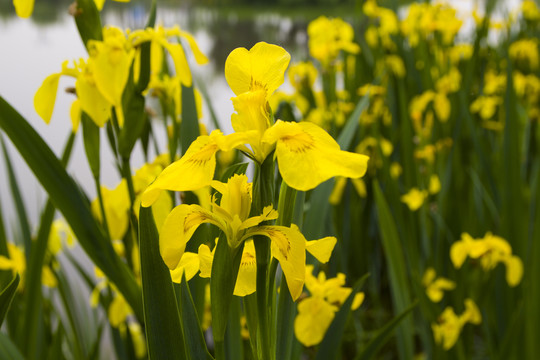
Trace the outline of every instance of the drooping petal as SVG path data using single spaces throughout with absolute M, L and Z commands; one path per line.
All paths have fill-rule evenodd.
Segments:
M 275 125 L 268 129 L 264 134 L 263 141 L 269 143 L 277 142 L 275 152 L 278 162 L 280 172 L 286 183 L 297 190 L 306 191 L 314 188 L 331 177 L 340 176 L 352 178 L 358 178 L 364 175 L 367 169 L 368 156 L 349 152 L 341 151 L 338 144 L 326 131 L 314 124 L 306 122 L 297 123 L 277 121 Z
M 182 85 L 188 87 L 192 86 L 192 75 L 182 46 L 179 44 L 173 44 L 169 43 L 164 39 L 156 39 L 170 54 L 173 60 L 175 67 L 176 74 L 179 78 Z
M 225 75 L 227 82 L 234 93 L 239 95 L 245 92 L 257 89 L 266 89 L 266 100 L 284 81 L 284 73 L 290 61 L 290 56 L 282 47 L 263 42 L 259 42 L 252 47 L 249 51 L 244 48 L 237 48 L 230 53 L 225 64 Z
M 159 241 L 161 255 L 166 265 L 171 269 L 177 268 L 185 249 L 186 244 L 190 239 L 197 228 L 203 223 L 211 223 L 217 226 L 222 226 L 214 217 L 213 214 L 198 205 L 187 205 L 183 204 L 174 208 L 166 219 L 161 229 Z
M 168 166 L 145 191 L 142 196 L 142 206 L 147 207 L 156 201 L 162 190 L 183 191 L 193 191 L 210 185 L 213 177 L 216 165 L 215 154 L 219 149 L 217 144 L 211 140 L 209 136 L 200 136 L 190 146 L 182 158 Z
M 222 195 L 219 207 L 228 213 L 232 217 L 237 214 L 239 218 L 242 221 L 246 220 L 249 215 L 251 209 L 252 195 L 252 184 L 248 182 L 248 177 L 244 174 L 235 174 L 225 183 L 217 181 L 212 181 L 212 187 L 221 193 Z
M 109 118 L 110 116 L 112 104 L 104 97 L 94 85 L 87 80 L 86 75 L 81 75 L 77 80 L 75 85 L 78 97 L 80 101 L 81 109 L 88 114 L 93 121 L 101 128 Z
M 300 302 L 298 306 L 298 314 L 295 319 L 294 323 L 294 327 L 296 338 L 305 346 L 312 346 L 321 342 L 330 324 L 334 318 L 336 309 L 331 305 L 322 299 L 317 297 L 310 297 Z
M 61 75 L 59 72 L 54 74 L 50 75 L 45 79 L 40 87 L 36 93 L 34 97 L 34 105 L 35 109 L 38 114 L 45 122 L 45 123 L 49 124 L 51 119 L 54 107 L 59 81 Z
M 215 130 L 209 135 L 199 136 L 190 146 L 182 158 L 168 166 L 145 191 L 142 196 L 142 206 L 147 207 L 151 205 L 157 198 L 162 190 L 181 191 L 194 191 L 211 184 L 216 165 L 216 154 L 218 150 L 222 150 L 227 151 L 245 142 L 253 134 L 249 132 L 245 133 L 235 133 L 225 136 L 219 130 Z
M 207 63 L 208 63 L 208 59 L 200 49 L 197 44 L 194 37 L 189 33 L 184 31 L 180 31 L 180 36 L 186 39 L 192 51 L 196 61 L 199 65 L 203 65 Z
M 196 275 L 199 270 L 199 258 L 198 254 L 193 253 L 189 252 L 184 252 L 176 268 L 169 271 L 173 282 L 178 283 L 182 281 L 183 274 L 185 273 L 186 282 L 190 280 Z
M 33 11 L 34 5 L 34 0 L 13 0 L 13 4 L 17 15 L 22 18 L 27 18 L 31 16 Z
M 211 276 L 211 272 L 213 260 L 214 252 L 209 250 L 211 249 L 208 246 L 204 244 L 199 245 L 198 253 L 199 259 L 200 277 L 204 278 L 208 278 Z
M 81 119 L 81 109 L 80 102 L 78 99 L 74 101 L 73 102 L 70 109 L 70 120 L 71 118 L 73 132 L 77 132 Z
M 282 226 L 262 226 L 254 228 L 248 230 L 245 237 L 251 237 L 254 235 L 260 235 L 267 236 L 271 241 L 271 250 L 272 256 L 278 260 L 285 276 L 290 293 L 294 301 L 302 294 L 305 276 L 305 244 L 306 240 L 299 230 L 297 226 L 293 224 L 290 228 Z
M 318 240 L 306 241 L 306 250 L 317 259 L 320 263 L 327 263 L 329 260 L 333 250 L 338 240 L 334 237 L 326 237 Z
M 255 253 L 255 248 L 252 240 L 247 240 L 244 245 L 244 247 L 240 265 L 237 280 L 235 285 L 234 294 L 236 296 L 245 296 L 254 293 L 256 290 L 256 279 L 257 269 Z
M 90 40 L 88 45 L 92 63 L 93 76 L 96 86 L 106 99 L 116 107 L 121 107 L 122 103 L 122 95 L 129 76 L 130 70 L 134 55 L 134 50 L 126 51 L 126 39 L 123 31 L 118 28 L 112 27 L 108 27 L 103 30 L 104 41 L 98 41 Z
M 504 260 L 503 260 L 506 266 L 506 280 L 509 286 L 514 287 L 518 285 L 521 281 L 523 274 L 523 264 L 520 258 L 516 256 L 511 256 Z

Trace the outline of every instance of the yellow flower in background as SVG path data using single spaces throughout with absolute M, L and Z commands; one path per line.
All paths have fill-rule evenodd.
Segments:
M 345 275 L 339 272 L 337 277 L 327 279 L 325 273 L 321 271 L 316 278 L 313 274 L 314 267 L 311 265 L 306 266 L 306 287 L 311 295 L 298 303 L 298 313 L 294 322 L 294 329 L 297 339 L 305 346 L 312 346 L 321 342 L 337 311 L 351 293 L 352 289 L 345 286 Z M 354 298 L 351 309 L 356 310 L 362 303 L 365 297 L 364 293 L 357 293 Z
M 401 196 L 401 201 L 407 205 L 411 211 L 416 211 L 421 207 L 425 200 L 428 196 L 428 191 L 424 190 L 419 190 L 418 188 L 414 187 L 407 193 Z
M 437 303 L 441 301 L 445 291 L 454 289 L 456 285 L 455 282 L 443 277 L 436 277 L 436 271 L 430 266 L 425 272 L 421 282 L 426 289 L 426 294 L 432 302 Z
M 70 76 L 76 79 L 75 86 L 79 104 L 80 110 L 85 111 L 96 124 L 101 127 L 110 117 L 110 111 L 113 104 L 109 102 L 99 90 L 96 85 L 93 75 L 93 66 L 91 58 L 86 62 L 81 59 L 78 63 L 74 62 L 72 67 L 68 67 L 68 61 L 63 62 L 61 72 L 50 75 L 44 80 L 34 97 L 34 106 L 37 113 L 48 124 L 51 120 L 57 93 L 59 80 L 62 75 Z M 78 127 L 78 121 L 72 119 L 74 132 Z M 75 113 L 80 115 L 80 111 L 74 111 Z
M 71 228 L 67 222 L 63 219 L 58 219 L 53 221 L 50 232 L 48 243 L 48 250 L 54 255 L 58 254 L 61 250 L 63 248 L 63 244 L 65 244 L 69 247 L 73 247 L 75 240 L 75 236 Z
M 496 267 L 499 263 L 503 263 L 506 267 L 506 280 L 509 286 L 513 287 L 519 284 L 523 275 L 523 264 L 520 258 L 512 254 L 512 249 L 510 245 L 507 241 L 500 237 L 488 232 L 482 239 L 474 239 L 468 233 L 463 233 L 461 240 L 453 243 L 450 249 L 450 257 L 455 268 L 460 268 L 468 257 L 475 259 L 480 259 L 480 264 L 485 271 L 489 271 Z
M 121 240 L 128 228 L 129 222 L 129 210 L 131 205 L 126 181 L 123 178 L 117 187 L 111 190 L 105 186 L 101 186 L 101 194 L 103 198 L 103 203 L 106 220 L 108 226 L 108 230 L 112 240 Z M 94 215 L 97 219 L 103 223 L 102 214 L 98 198 L 95 198 L 91 204 L 91 208 Z
M 535 1 L 530 0 L 526 0 L 522 2 L 521 6 L 521 10 L 524 18 L 529 21 L 536 21 L 540 20 L 540 11 Z
M 177 26 L 170 28 L 165 28 L 160 25 L 153 28 L 147 28 L 143 30 L 136 30 L 128 34 L 128 41 L 134 47 L 139 47 L 142 43 L 151 42 L 151 75 L 159 75 L 163 61 L 162 54 L 162 49 L 166 49 L 171 56 L 175 67 L 175 75 L 179 78 L 182 85 L 189 87 L 192 85 L 192 76 L 183 47 L 178 43 L 170 43 L 167 38 L 180 38 L 186 40 L 194 56 L 197 63 L 201 65 L 208 63 L 207 57 L 201 52 L 193 36 L 189 33 L 182 30 Z
M 178 267 L 183 256 L 186 244 L 190 239 L 197 228 L 203 223 L 210 223 L 221 229 L 226 236 L 229 247 L 236 248 L 244 241 L 256 235 L 267 236 L 271 241 L 271 253 L 279 262 L 286 277 L 288 286 L 294 300 L 301 294 L 304 280 L 305 258 L 305 239 L 296 226 L 287 227 L 281 226 L 257 226 L 262 222 L 276 219 L 278 214 L 271 206 L 266 207 L 260 216 L 248 217 L 251 210 L 251 183 L 248 184 L 246 175 L 235 175 L 229 179 L 227 183 L 212 181 L 212 187 L 222 194 L 220 205 L 213 201 L 211 211 L 203 208 L 198 205 L 180 205 L 174 208 L 165 221 L 161 229 L 160 238 L 160 251 L 165 264 L 173 271 Z
M 315 82 L 318 75 L 318 71 L 312 62 L 302 62 L 291 65 L 288 72 L 289 80 L 292 86 L 298 91 L 304 88 L 312 88 Z
M 338 56 L 341 50 L 348 53 L 355 54 L 359 53 L 360 49 L 359 45 L 353 42 L 354 36 L 354 31 L 351 25 L 338 18 L 329 18 L 321 16 L 310 22 L 307 29 L 309 39 L 308 43 L 310 55 L 317 60 L 324 66 L 330 65 Z
M 513 60 L 523 64 L 529 67 L 533 72 L 539 68 L 540 60 L 538 49 L 538 38 L 533 39 L 524 39 L 518 40 L 512 43 L 509 48 L 509 55 Z
M 7 243 L 8 251 L 8 257 L 0 254 L 0 270 L 12 270 L 13 274 L 19 273 L 20 281 L 18 288 L 19 291 L 23 291 L 24 287 L 26 271 L 26 258 L 23 250 L 14 244 L 10 243 Z M 49 266 L 43 264 L 41 278 L 41 283 L 48 287 L 57 287 L 57 280 L 55 275 Z
M 430 176 L 428 188 L 428 192 L 433 195 L 438 193 L 439 192 L 441 188 L 441 184 L 439 178 L 436 174 L 434 174 Z
M 472 299 L 465 299 L 465 310 L 459 317 L 451 307 L 446 307 L 442 314 L 439 317 L 437 322 L 432 324 L 432 328 L 434 339 L 437 344 L 441 344 L 444 350 L 449 350 L 454 346 L 458 339 L 463 327 L 467 323 L 471 323 L 477 325 L 481 323 L 482 319 L 480 312 L 478 308 Z

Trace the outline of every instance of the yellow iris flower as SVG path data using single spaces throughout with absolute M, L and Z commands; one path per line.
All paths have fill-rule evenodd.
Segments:
M 523 264 L 521 260 L 518 256 L 512 254 L 512 249 L 510 245 L 507 241 L 500 237 L 489 232 L 481 239 L 474 239 L 467 233 L 462 233 L 462 239 L 452 244 L 450 251 L 450 257 L 455 268 L 460 268 L 468 257 L 475 259 L 480 259 L 481 266 L 486 271 L 493 269 L 497 264 L 502 263 L 506 266 L 506 278 L 508 285 L 513 287 L 519 284 L 523 275 Z
M 318 277 L 313 276 L 313 266 L 309 264 L 306 268 L 306 287 L 310 292 L 311 296 L 301 301 L 298 305 L 298 314 L 295 319 L 294 326 L 295 334 L 298 340 L 305 346 L 312 346 L 321 342 L 336 313 L 352 291 L 351 288 L 345 287 L 345 275 L 340 273 L 334 278 L 327 279 L 324 272 L 319 272 Z M 351 308 L 353 311 L 360 306 L 365 297 L 364 293 L 357 293 L 354 298 Z
M 209 185 L 213 178 L 216 165 L 216 152 L 238 148 L 260 163 L 274 150 L 282 177 L 288 185 L 298 190 L 306 191 L 314 188 L 324 181 L 335 176 L 358 178 L 364 175 L 367 169 L 368 156 L 342 151 L 336 141 L 320 127 L 308 122 L 296 123 L 278 121 L 271 126 L 270 114 L 267 103 L 270 96 L 284 80 L 284 73 L 291 57 L 284 49 L 278 46 L 260 42 L 255 45 L 249 51 L 244 48 L 235 49 L 226 61 L 225 76 L 231 88 L 238 96 L 232 100 L 237 114 L 232 114 L 232 124 L 236 133 L 226 136 L 216 129 L 208 136 L 201 136 L 194 141 L 181 159 L 167 167 L 147 189 L 142 198 L 142 206 L 150 206 L 162 190 L 185 191 L 192 191 Z
M 451 307 L 446 307 L 442 314 L 439 317 L 437 323 L 432 323 L 432 329 L 435 341 L 438 344 L 442 344 L 443 350 L 449 350 L 454 346 L 458 339 L 462 329 L 465 323 L 480 324 L 482 320 L 481 314 L 477 306 L 472 299 L 465 299 L 465 310 L 462 314 L 458 316 Z
M 287 280 L 288 287 L 293 299 L 297 299 L 303 288 L 305 269 L 306 249 L 321 261 L 327 261 L 335 243 L 335 238 L 326 238 L 306 244 L 306 240 L 299 230 L 297 226 L 258 226 L 262 222 L 276 219 L 279 214 L 270 206 L 266 207 L 261 215 L 250 217 L 252 184 L 248 183 L 246 175 L 233 175 L 226 184 L 214 180 L 210 185 L 222 195 L 219 206 L 213 199 L 210 211 L 198 205 L 180 205 L 174 208 L 163 224 L 160 235 L 160 251 L 165 264 L 171 269 L 173 278 L 180 282 L 182 273 L 186 270 L 186 278 L 197 273 L 197 261 L 194 254 L 184 252 L 187 243 L 197 228 L 204 223 L 210 223 L 221 229 L 225 234 L 229 247 L 234 248 L 256 235 L 267 236 L 271 241 L 271 255 L 279 261 Z M 255 290 L 255 275 L 256 268 L 253 242 L 246 242 L 235 293 L 240 296 L 247 295 Z M 207 246 L 203 245 L 199 249 L 199 265 L 202 277 L 209 277 L 213 255 Z
M 422 283 L 426 289 L 426 293 L 431 301 L 437 303 L 441 301 L 445 290 L 452 290 L 456 287 L 455 282 L 443 277 L 436 278 L 436 273 L 434 269 L 430 267 L 425 272 L 422 281 Z

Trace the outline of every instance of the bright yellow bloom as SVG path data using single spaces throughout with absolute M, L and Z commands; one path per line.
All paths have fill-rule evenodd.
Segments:
M 424 190 L 419 190 L 418 188 L 414 187 L 407 193 L 401 196 L 401 201 L 407 205 L 411 211 L 416 211 L 421 207 L 428 195 L 428 191 Z
M 312 62 L 302 62 L 291 65 L 288 72 L 289 80 L 292 85 L 297 91 L 303 88 L 311 89 L 313 86 L 318 75 L 317 69 L 315 67 Z
M 103 41 L 90 40 L 88 43 L 89 54 L 93 64 L 93 77 L 96 86 L 100 92 L 115 108 L 119 126 L 123 126 L 124 120 L 122 108 L 122 95 L 128 78 L 135 53 L 135 51 L 127 40 L 125 34 L 121 29 L 114 27 L 105 27 L 103 30 Z
M 64 240 L 69 247 L 74 246 L 75 236 L 71 228 L 64 219 L 58 219 L 52 222 L 48 243 L 48 250 L 54 255 L 58 254 L 62 248 Z
M 284 73 L 287 68 L 290 61 L 290 55 L 281 47 L 263 42 L 259 42 L 253 46 L 250 50 L 243 48 L 235 48 L 229 55 L 225 64 L 225 77 L 231 89 L 237 96 L 247 92 L 255 92 L 259 90 L 263 91 L 265 101 L 284 81 Z
M 439 178 L 436 174 L 434 174 L 430 176 L 430 178 L 428 188 L 429 193 L 433 195 L 433 194 L 437 194 L 440 190 L 441 188 L 441 184 Z
M 522 2 L 521 8 L 523 16 L 526 20 L 531 21 L 536 21 L 540 20 L 540 11 L 535 1 L 530 0 L 526 0 Z
M 162 26 L 157 26 L 154 28 L 149 28 L 142 30 L 136 30 L 129 34 L 128 40 L 135 48 L 146 42 L 151 42 L 151 73 L 154 75 L 159 75 L 163 60 L 162 57 L 162 48 L 167 49 L 173 60 L 176 74 L 179 78 L 183 86 L 190 87 L 192 84 L 192 77 L 184 50 L 181 44 L 168 42 L 168 38 L 172 37 L 185 39 L 188 43 L 194 55 L 196 62 L 201 65 L 208 63 L 207 57 L 201 52 L 193 36 L 189 33 L 182 30 L 177 26 L 170 28 L 165 28 Z
M 337 57 L 341 50 L 350 53 L 355 54 L 359 53 L 360 49 L 359 45 L 353 42 L 354 35 L 354 31 L 351 25 L 338 18 L 330 19 L 324 16 L 321 16 L 310 22 L 307 29 L 309 40 L 308 45 L 311 56 L 317 60 L 324 66 L 330 65 Z
M 436 274 L 435 270 L 430 266 L 425 272 L 422 281 L 422 283 L 426 289 L 426 294 L 432 302 L 439 303 L 442 299 L 445 290 L 453 290 L 456 286 L 454 282 L 446 278 L 442 277 L 436 278 Z
M 68 67 L 68 61 L 63 62 L 61 72 L 50 75 L 44 80 L 34 97 L 34 106 L 37 112 L 44 121 L 48 124 L 51 119 L 55 102 L 60 76 L 65 75 L 76 78 L 75 86 L 80 105 L 80 109 L 86 112 L 95 123 L 99 126 L 103 126 L 110 116 L 110 112 L 112 105 L 97 88 L 93 73 L 94 66 L 90 58 L 87 63 L 81 59 L 78 63 L 74 63 L 74 67 Z M 74 132 L 77 129 L 78 123 L 76 119 L 72 119 Z
M 103 198 L 103 203 L 106 219 L 108 226 L 108 230 L 112 240 L 121 240 L 127 230 L 129 223 L 129 217 L 130 201 L 128 189 L 126 181 L 123 179 L 116 188 L 111 190 L 105 186 L 101 186 L 101 194 Z M 98 198 L 91 202 L 91 208 L 94 215 L 98 220 L 103 222 L 102 215 Z
M 509 50 L 509 55 L 513 60 L 527 64 L 532 71 L 539 69 L 540 59 L 538 51 L 538 39 L 534 38 L 535 39 L 523 39 L 516 41 L 510 45 Z
M 20 292 L 24 288 L 26 268 L 26 260 L 25 255 L 22 249 L 11 243 L 7 243 L 8 251 L 8 257 L 0 254 L 0 270 L 12 270 L 14 274 L 19 274 L 20 278 L 20 282 L 18 288 Z M 57 287 L 57 279 L 50 267 L 45 264 L 42 268 L 41 283 L 48 287 Z
M 325 272 L 319 272 L 318 277 L 313 276 L 313 266 L 309 264 L 306 268 L 306 287 L 310 293 L 310 297 L 303 300 L 298 304 L 298 314 L 295 319 L 294 326 L 295 334 L 298 340 L 305 346 L 312 346 L 321 342 L 337 311 L 351 293 L 352 289 L 345 286 L 345 275 L 340 273 L 334 278 L 326 279 Z M 354 298 L 351 309 L 355 310 L 360 306 L 364 299 L 364 293 L 357 293 Z
M 474 259 L 480 259 L 480 264 L 485 271 L 492 270 L 497 264 L 502 263 L 506 266 L 506 279 L 508 284 L 513 287 L 519 284 L 523 275 L 523 264 L 520 258 L 512 254 L 512 249 L 509 243 L 500 237 L 489 232 L 481 239 L 474 239 L 467 233 L 462 233 L 462 239 L 452 244 L 450 251 L 450 257 L 455 268 L 460 268 L 468 256 Z
M 279 262 L 287 280 L 288 287 L 293 299 L 297 299 L 302 290 L 304 280 L 305 258 L 305 239 L 296 226 L 287 227 L 281 226 L 257 226 L 262 222 L 277 219 L 277 212 L 270 206 L 266 207 L 260 216 L 248 217 L 251 209 L 251 183 L 248 184 L 246 175 L 235 175 L 225 183 L 213 181 L 211 186 L 223 195 L 219 205 L 213 202 L 211 211 L 205 209 L 198 205 L 180 205 L 174 208 L 163 224 L 160 235 L 160 252 L 165 263 L 172 271 L 178 267 L 184 253 L 185 247 L 195 231 L 201 223 L 210 223 L 221 229 L 226 236 L 229 247 L 236 248 L 244 241 L 256 235 L 262 235 L 268 237 L 271 241 L 271 253 Z
M 458 316 L 451 307 L 446 307 L 442 314 L 439 317 L 437 323 L 432 323 L 432 329 L 434 336 L 435 342 L 442 345 L 444 350 L 449 350 L 454 346 L 458 339 L 464 325 L 468 322 L 474 324 L 480 324 L 482 319 L 479 311 L 474 301 L 470 299 L 465 299 L 465 306 L 466 308 L 462 315 Z

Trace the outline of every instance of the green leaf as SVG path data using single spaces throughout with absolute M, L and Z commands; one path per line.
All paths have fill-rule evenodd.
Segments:
M 88 115 L 84 111 L 81 114 L 81 120 L 83 135 L 83 139 L 86 156 L 93 176 L 96 180 L 100 178 L 100 129 Z
M 358 360 L 366 360 L 374 358 L 377 353 L 386 343 L 390 338 L 396 328 L 405 317 L 411 313 L 414 308 L 418 305 L 418 301 L 413 302 L 406 310 L 399 315 L 394 318 L 376 332 L 374 336 L 362 351 L 356 358 Z
M 368 107 L 370 98 L 369 97 L 369 93 L 368 93 L 362 97 L 357 104 L 354 111 L 349 117 L 344 127 L 338 136 L 337 141 L 341 149 L 345 150 L 349 148 L 355 135 L 359 125 L 359 120 L 360 116 L 364 110 Z
M 129 80 L 125 87 L 122 100 L 123 110 L 125 118 L 125 122 L 120 131 L 118 142 L 119 152 L 122 158 L 130 158 L 130 155 L 137 140 L 142 134 L 146 126 L 147 116 L 145 110 L 145 100 L 143 95 L 136 91 L 132 78 L 133 66 L 131 67 Z
M 209 354 L 204 337 L 193 301 L 189 287 L 185 278 L 185 272 L 182 276 L 182 280 L 180 284 L 180 294 L 181 304 L 180 308 L 182 321 L 184 329 L 190 329 L 184 332 L 184 340 L 185 340 L 188 357 L 192 359 L 213 359 L 211 355 Z
M 139 233 L 140 255 L 145 327 L 146 332 L 149 358 L 154 360 L 163 359 L 185 359 L 186 353 L 182 336 L 182 329 L 175 295 L 169 270 L 162 260 L 159 250 L 159 236 L 155 226 L 151 208 L 140 207 Z M 191 327 L 188 331 L 192 331 Z
M 320 345 L 315 360 L 322 360 L 337 359 L 338 351 L 340 347 L 348 316 L 351 311 L 351 307 L 355 296 L 365 282 L 369 275 L 370 274 L 366 274 L 356 282 L 351 292 L 336 314 L 334 319 L 330 325 Z
M 26 261 L 29 261 L 32 241 L 30 231 L 30 227 L 27 214 L 21 194 L 19 186 L 19 182 L 16 177 L 10 157 L 2 137 L 0 137 L 0 141 L 2 146 L 9 183 L 11 192 L 15 206 L 19 227 L 23 241 Z
M 38 180 L 47 192 L 56 208 L 60 210 L 71 227 L 82 247 L 92 260 L 118 288 L 132 308 L 139 319 L 143 319 L 141 290 L 129 268 L 116 253 L 93 216 L 86 198 L 82 195 L 78 186 L 68 174 L 58 159 L 42 139 L 21 115 L 16 112 L 4 99 L 0 97 L 0 127 L 4 130 Z
M 102 40 L 102 28 L 100 14 L 95 4 L 94 0 L 77 0 L 74 4 L 72 9 L 76 24 L 80 35 L 84 45 L 88 48 L 88 40 Z
M 407 279 L 408 273 L 404 256 L 402 250 L 402 245 L 399 238 L 396 225 L 383 193 L 377 181 L 374 181 L 373 186 L 375 194 L 375 200 L 379 227 L 383 248 L 385 252 L 394 309 L 398 313 L 404 312 L 410 305 L 410 292 Z M 403 321 L 398 328 L 398 345 L 403 358 L 413 358 L 413 339 L 414 329 L 412 321 Z
M 140 64 L 139 79 L 135 90 L 137 93 L 141 93 L 145 90 L 148 85 L 150 78 L 150 66 L 151 58 L 150 53 L 151 43 L 149 40 L 148 42 L 144 42 L 141 46 Z M 156 16 L 157 0 L 152 0 L 150 12 L 145 28 L 153 28 L 155 24 Z
M 232 299 L 243 250 L 243 244 L 234 250 L 230 249 L 225 235 L 222 233 L 216 246 L 210 280 L 211 296 L 212 328 L 217 351 L 219 345 L 223 345 L 230 307 Z M 216 351 L 216 359 L 221 359 L 217 353 Z
M 6 334 L 0 332 L 0 359 L 20 360 L 24 360 L 24 358 L 15 345 Z
M 2 290 L 0 294 L 0 325 L 2 324 L 8 311 L 20 281 L 20 278 L 18 274 L 16 274 L 9 284 L 4 288 Z
M 194 91 L 194 86 L 186 87 L 182 85 L 181 91 L 182 113 L 181 115 L 182 121 L 180 125 L 180 140 L 182 152 L 185 153 L 191 144 L 200 134 L 198 118 L 196 105 Z
M 232 165 L 225 170 L 221 178 L 222 183 L 223 182 L 227 182 L 229 178 L 236 174 L 245 174 L 247 170 L 248 164 L 249 163 L 238 163 L 233 165 Z

